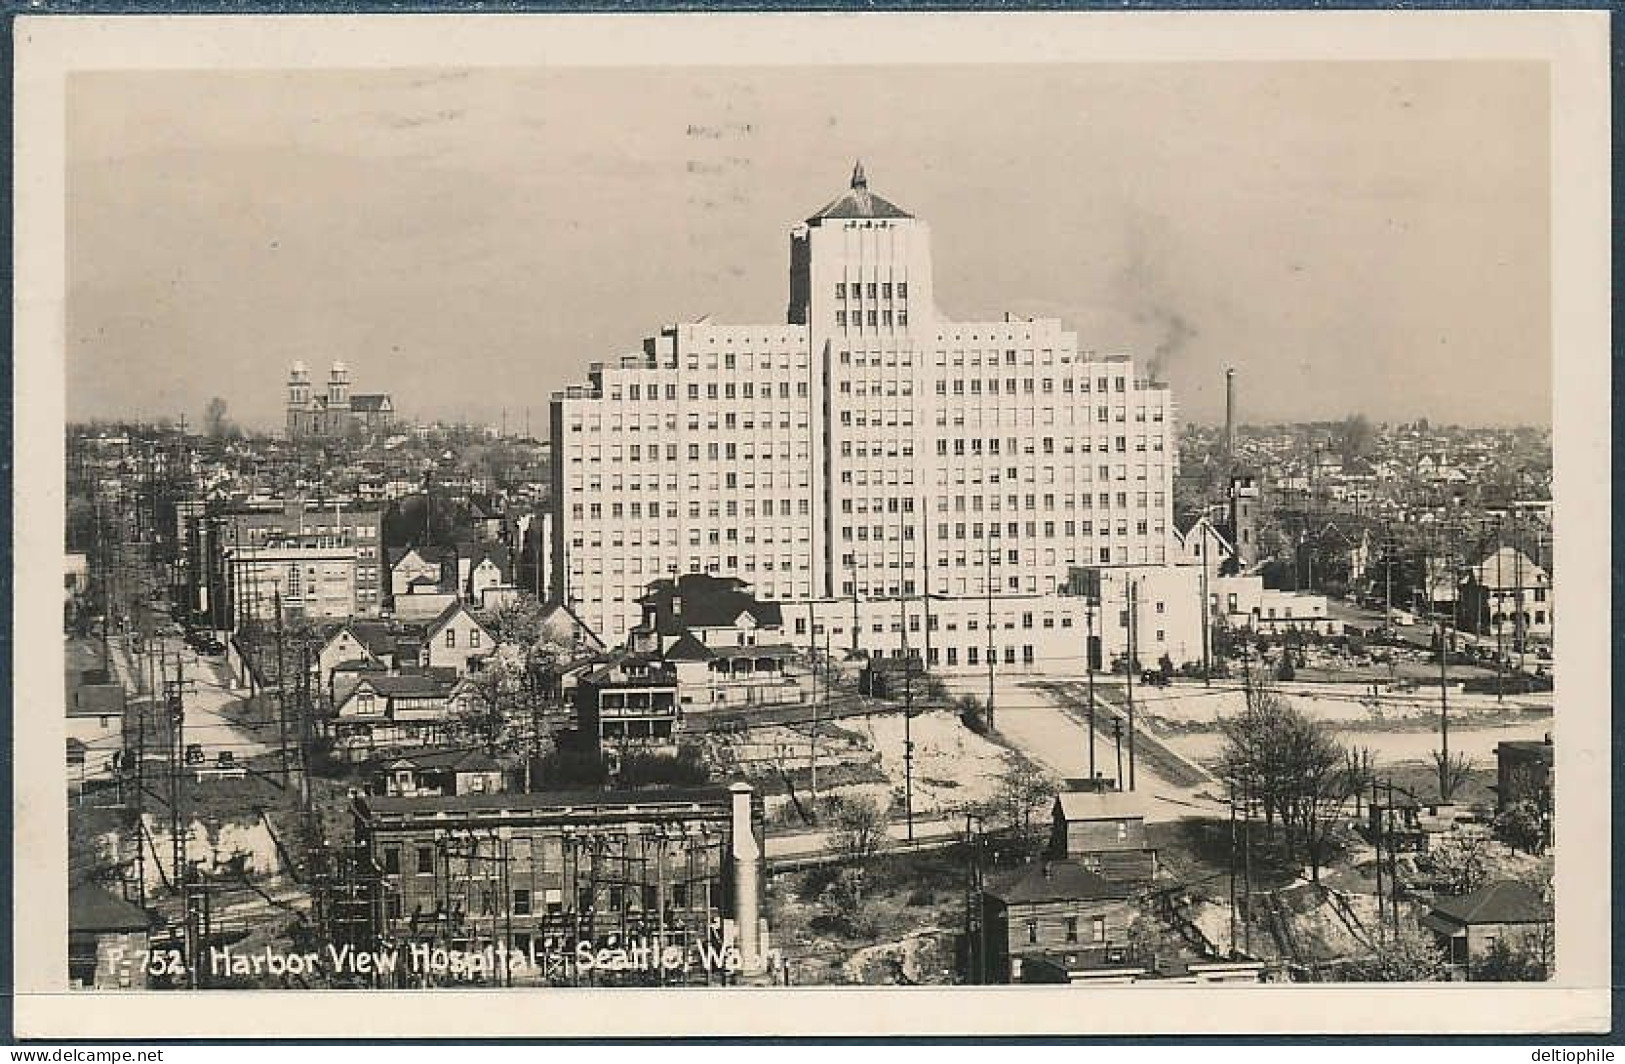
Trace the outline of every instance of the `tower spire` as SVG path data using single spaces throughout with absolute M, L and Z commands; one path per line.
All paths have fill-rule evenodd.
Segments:
M 856 160 L 850 184 L 852 189 L 857 190 L 866 190 L 867 186 L 866 178 L 861 160 Z

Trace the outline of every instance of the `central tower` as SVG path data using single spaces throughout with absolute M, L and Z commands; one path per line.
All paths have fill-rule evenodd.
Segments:
M 930 325 L 933 295 L 929 229 L 927 224 L 869 189 L 861 161 L 855 164 L 848 190 L 792 230 L 788 323 L 813 326 L 815 336 L 849 331 L 866 336 L 904 332 L 911 326 Z

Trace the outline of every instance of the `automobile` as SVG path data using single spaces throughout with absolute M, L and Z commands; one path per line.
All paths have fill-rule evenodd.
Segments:
M 217 752 L 216 759 L 218 767 L 230 767 L 234 765 L 234 753 L 229 750 L 222 750 Z
M 219 640 L 213 636 L 209 636 L 195 644 L 195 648 L 199 653 L 210 656 L 217 656 L 225 653 L 225 645 Z
M 204 763 L 205 759 L 204 751 L 201 744 L 189 744 L 185 750 L 185 763 L 189 765 L 196 765 Z

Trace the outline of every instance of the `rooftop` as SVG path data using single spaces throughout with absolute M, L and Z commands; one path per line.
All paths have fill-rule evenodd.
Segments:
M 1431 915 L 1444 917 L 1461 925 L 1540 923 L 1552 920 L 1552 910 L 1532 888 L 1518 881 L 1502 880 L 1462 896 L 1441 898 L 1435 901 Z
M 1009 905 L 1072 901 L 1121 899 L 1129 897 L 1135 891 L 1131 885 L 1114 881 L 1086 869 L 1080 862 L 1068 860 L 1033 861 L 1021 869 L 990 884 L 987 893 Z
M 673 807 L 727 806 L 732 796 L 726 787 L 685 787 L 614 791 L 584 789 L 501 794 L 477 794 L 415 798 L 371 797 L 359 799 L 373 814 L 399 816 L 408 815 L 433 816 L 480 812 L 538 813 L 613 809 L 622 811 L 662 809 L 668 811 Z
M 808 223 L 822 220 L 867 219 L 908 219 L 914 217 L 901 208 L 880 196 L 869 191 L 861 160 L 855 166 L 848 191 L 839 196 L 809 218 Z
M 69 903 L 69 932 L 92 932 L 148 931 L 152 922 L 147 913 L 136 905 L 116 896 L 100 886 L 92 884 L 83 884 L 70 890 Z
M 1093 792 L 1081 791 L 1069 791 L 1058 794 L 1057 799 L 1063 818 L 1068 821 L 1099 820 L 1114 820 L 1128 818 L 1144 818 L 1147 803 L 1139 796 L 1130 792 L 1110 791 Z

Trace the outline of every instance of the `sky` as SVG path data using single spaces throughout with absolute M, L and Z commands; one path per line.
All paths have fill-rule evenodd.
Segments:
M 872 189 L 931 224 L 938 308 L 951 320 L 993 320 L 1006 312 L 1063 319 L 1085 349 L 1132 352 L 1172 386 L 1182 420 L 1212 423 L 1223 418 L 1223 368 L 1235 366 L 1242 422 L 1369 417 L 1373 420 L 1549 425 L 1551 399 L 1548 90 L 1544 66 L 1510 61 L 848 67 L 106 72 L 73 75 L 68 95 L 66 374 L 68 418 L 186 416 L 194 424 L 216 394 L 246 427 L 280 427 L 288 364 L 349 362 L 355 392 L 390 391 L 403 417 L 465 419 L 546 433 L 548 396 L 673 321 L 780 322 L 786 313 L 789 229 L 842 191 L 859 157 Z

